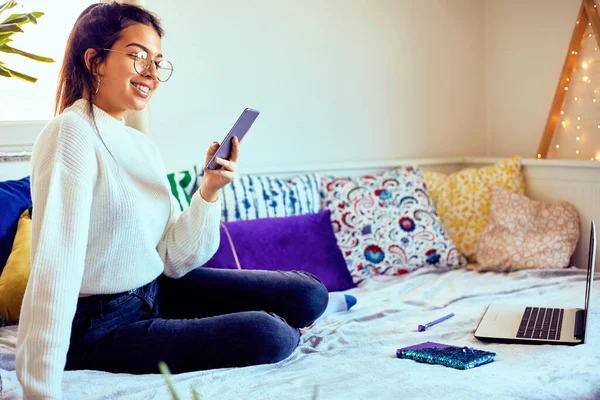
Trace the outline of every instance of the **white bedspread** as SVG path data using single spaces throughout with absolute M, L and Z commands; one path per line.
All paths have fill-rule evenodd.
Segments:
M 302 337 L 301 344 L 289 358 L 277 364 L 189 373 L 173 376 L 182 398 L 191 398 L 189 388 L 194 387 L 204 399 L 311 399 L 314 386 L 318 385 L 319 399 L 511 399 L 600 399 L 600 283 L 595 282 L 587 344 L 575 346 L 486 344 L 471 336 L 488 304 L 495 301 L 518 302 L 546 306 L 584 307 L 585 271 L 575 269 L 539 271 L 522 271 L 509 274 L 483 273 L 462 270 L 445 272 L 428 269 L 404 276 L 368 282 L 365 286 L 348 291 L 358 298 L 358 303 L 350 312 L 334 314 L 320 321 Z M 65 372 L 64 389 L 66 399 L 169 399 L 169 392 L 160 374 L 140 376 L 89 371 Z M 488 350 L 498 353 L 493 363 L 465 371 L 395 358 L 395 349 L 424 341 L 431 341 Z M 21 392 L 14 370 L 14 353 L 15 327 L 0 328 L 0 374 L 3 399 L 21 398 Z M 456 313 L 454 317 L 422 333 L 416 331 L 416 327 L 451 312 Z

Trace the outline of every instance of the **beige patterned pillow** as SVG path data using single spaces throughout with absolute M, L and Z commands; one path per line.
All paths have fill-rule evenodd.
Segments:
M 563 268 L 568 267 L 580 235 L 579 226 L 579 215 L 574 206 L 567 202 L 561 202 L 551 205 L 532 200 L 521 194 L 515 194 L 501 188 L 494 188 L 488 225 L 484 230 L 477 249 L 478 270 L 508 271 L 522 269 Z
M 525 184 L 520 165 L 520 157 L 516 156 L 496 164 L 482 168 L 468 168 L 449 175 L 427 171 L 423 171 L 426 181 L 428 191 L 445 228 L 460 252 L 471 261 L 475 260 L 476 246 L 483 230 L 488 222 L 489 206 L 493 187 L 498 185 L 516 193 L 524 193 Z

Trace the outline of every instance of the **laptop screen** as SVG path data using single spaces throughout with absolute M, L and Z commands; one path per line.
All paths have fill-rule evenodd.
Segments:
M 590 239 L 589 246 L 588 263 L 586 284 L 585 305 L 585 312 L 583 324 L 584 333 L 584 337 L 583 342 L 585 342 L 587 335 L 587 331 L 588 311 L 592 289 L 593 283 L 594 273 L 595 267 L 596 245 L 596 232 L 595 225 L 594 221 L 591 222 Z

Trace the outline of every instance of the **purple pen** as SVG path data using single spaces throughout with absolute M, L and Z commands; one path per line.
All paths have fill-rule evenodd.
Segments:
M 425 331 L 428 328 L 436 324 L 446 320 L 454 316 L 454 313 L 452 313 L 433 321 L 428 323 L 424 325 L 419 325 L 418 327 L 418 331 L 421 332 Z

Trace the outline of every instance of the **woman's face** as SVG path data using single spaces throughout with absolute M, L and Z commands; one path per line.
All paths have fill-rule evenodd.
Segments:
M 162 60 L 161 39 L 153 27 L 141 24 L 134 24 L 121 31 L 120 37 L 108 53 L 104 63 L 98 66 L 97 72 L 100 80 L 99 90 L 94 96 L 94 103 L 106 112 L 116 118 L 121 119 L 127 110 L 140 110 L 144 109 L 159 85 L 158 72 L 154 63 L 150 63 L 150 67 L 140 75 L 134 67 L 135 57 L 122 53 L 138 53 L 142 51 L 146 52 L 148 59 L 158 61 Z

